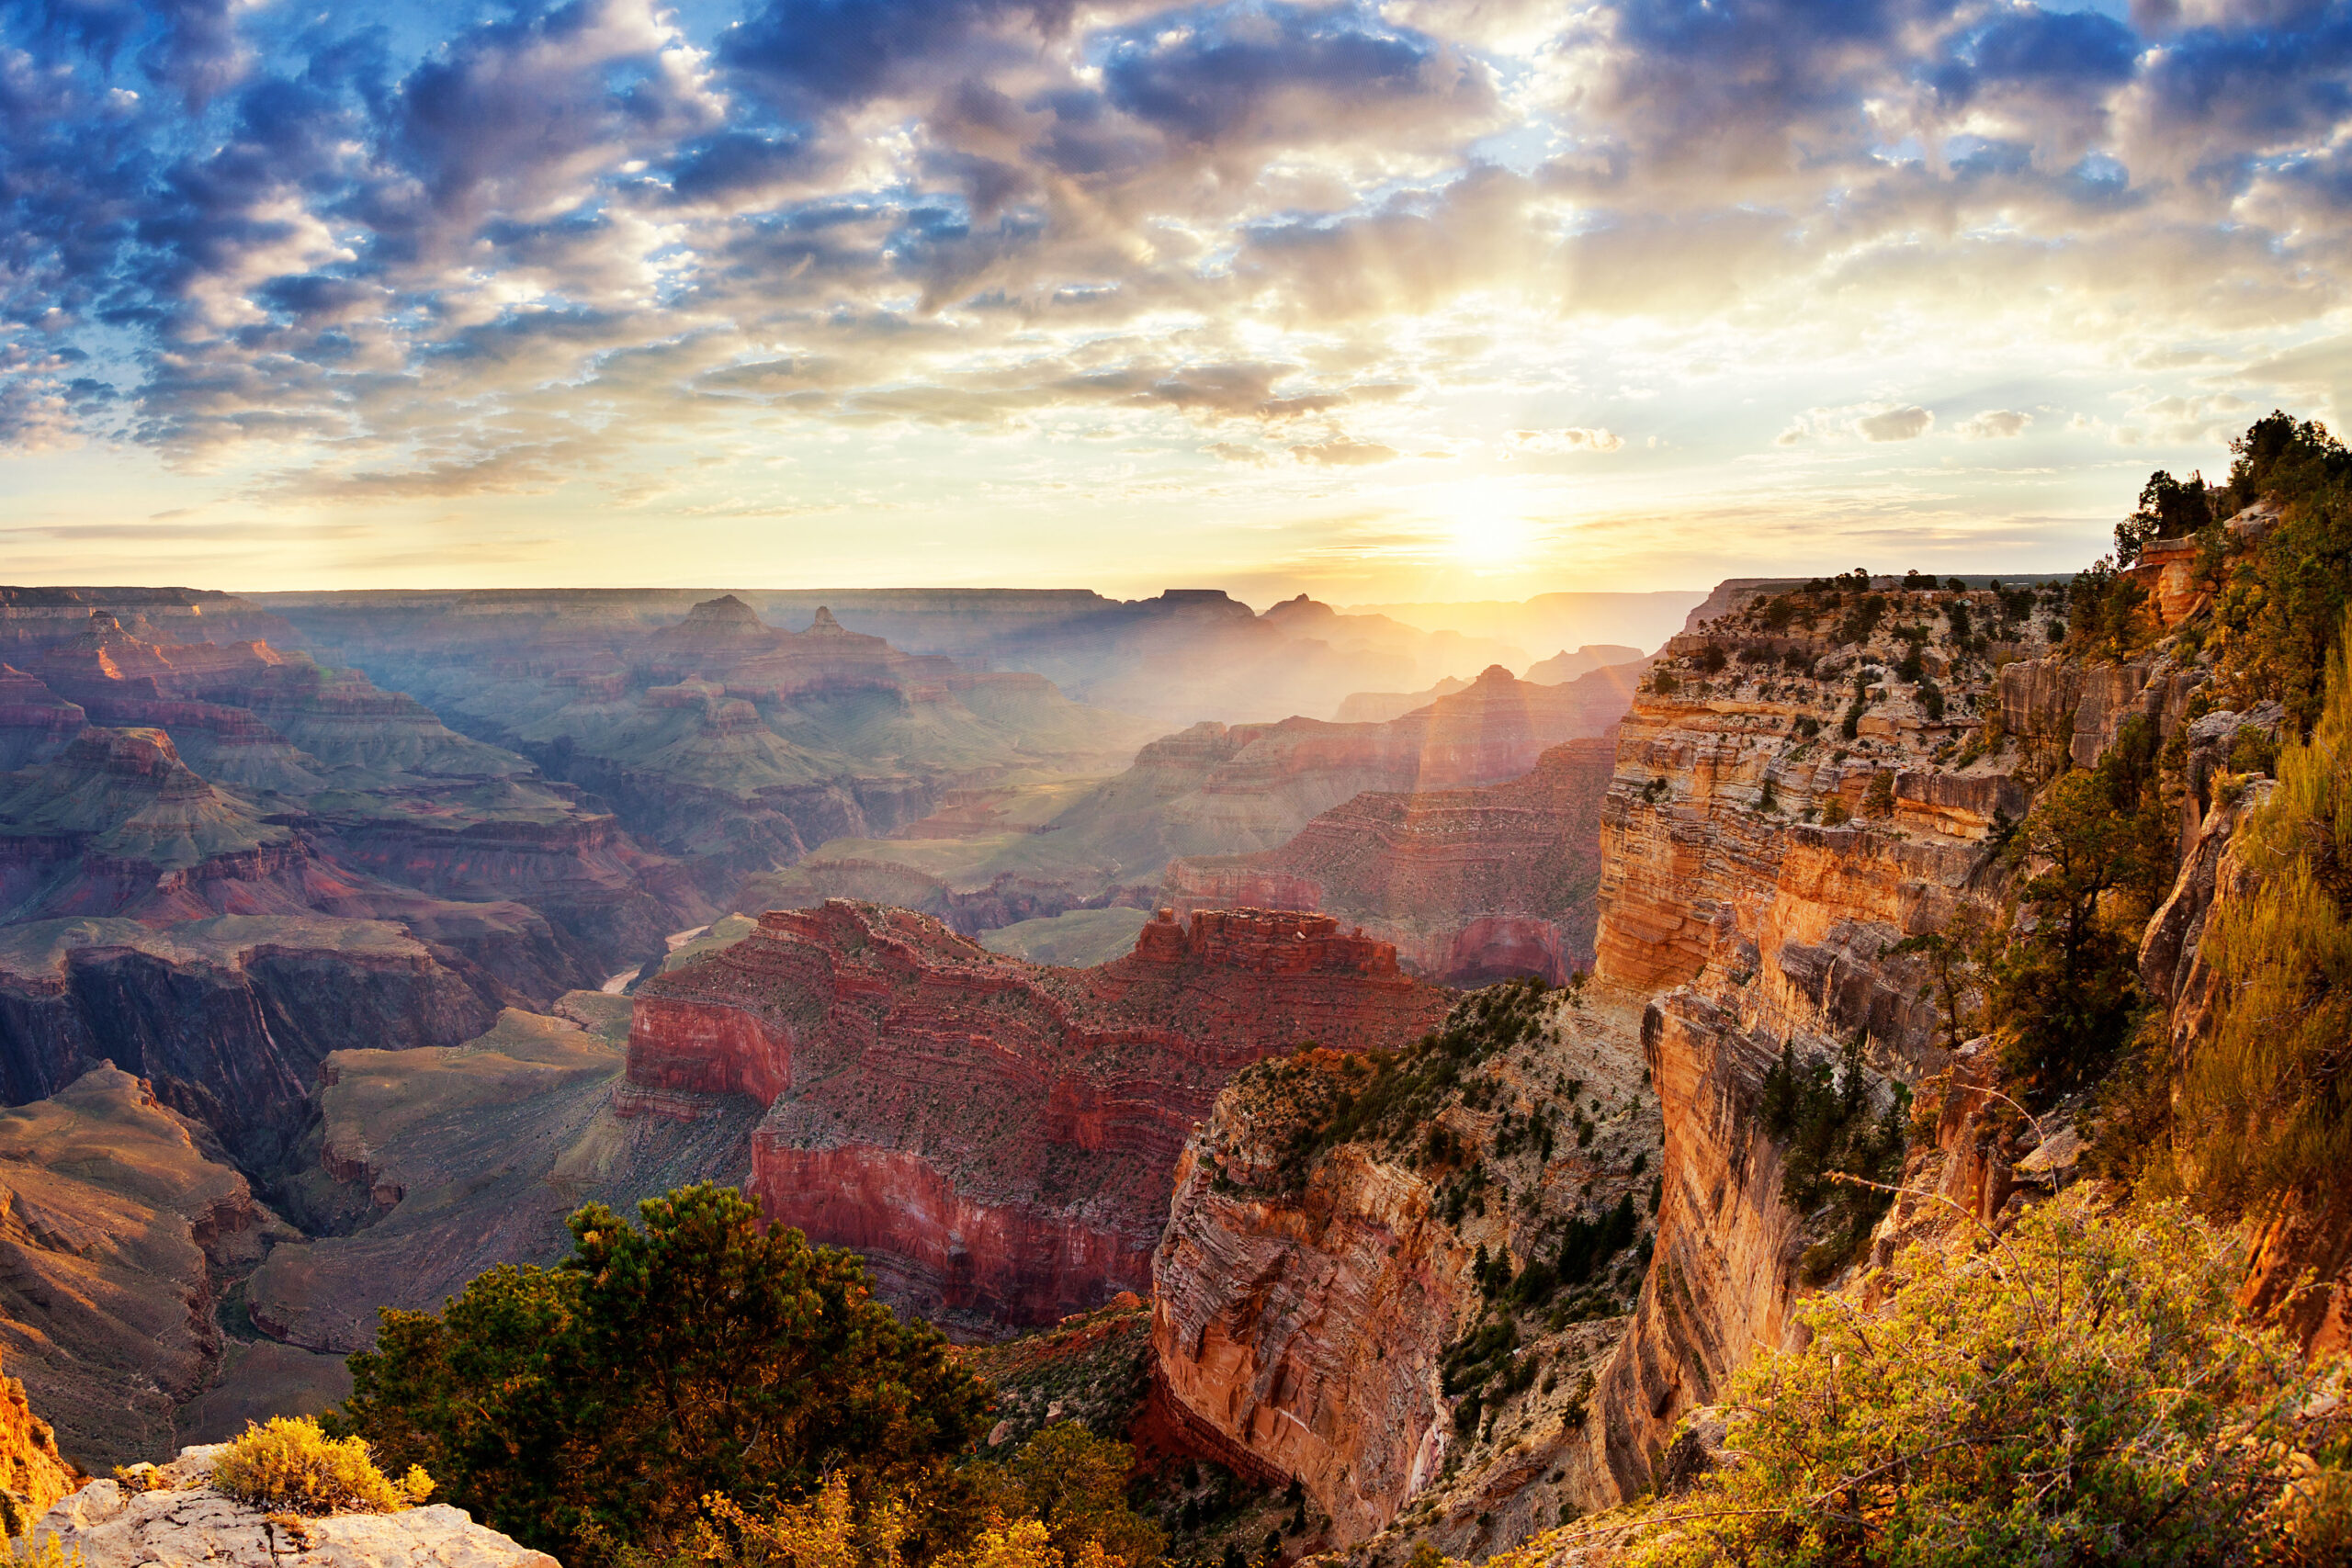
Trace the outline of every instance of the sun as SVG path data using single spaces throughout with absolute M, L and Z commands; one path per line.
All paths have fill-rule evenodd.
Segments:
M 1476 568 L 1498 568 L 1523 564 L 1533 552 L 1536 541 L 1530 521 L 1492 496 L 1469 496 L 1446 522 L 1450 555 L 1460 563 Z

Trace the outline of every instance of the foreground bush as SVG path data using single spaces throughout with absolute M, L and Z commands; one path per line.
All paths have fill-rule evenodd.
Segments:
M 231 1442 L 216 1462 L 209 1482 L 215 1490 L 250 1506 L 271 1511 L 315 1516 L 346 1512 L 385 1513 L 399 1511 L 424 1501 L 434 1486 L 423 1469 L 412 1466 L 402 1483 L 394 1483 L 376 1466 L 367 1443 L 357 1437 L 332 1439 L 311 1417 L 281 1417 L 248 1428 Z
M 2188 1564 L 2327 1562 L 2345 1528 L 2344 1475 L 2313 1463 L 2342 1433 L 2301 1413 L 2341 1372 L 2340 1364 L 2305 1365 L 2280 1335 L 2245 1325 L 2231 1303 L 2243 1260 L 2234 1243 L 2174 1203 L 2105 1213 L 2079 1189 L 2023 1217 L 2006 1237 L 1980 1251 L 1907 1249 L 1888 1272 L 1892 1303 L 1871 1314 L 1838 1297 L 1816 1297 L 1799 1311 L 1813 1338 L 1803 1352 L 1762 1357 L 1736 1379 L 1728 1407 L 1730 1463 L 1631 1520 L 1568 1528 L 1513 1556 L 1546 1561 L 1577 1538 L 1613 1537 L 1643 1568 L 1734 1562 L 1757 1565 Z
M 810 1498 L 824 1477 L 840 1476 L 857 1503 L 948 1484 L 947 1466 L 981 1431 L 990 1397 L 929 1325 L 904 1323 L 873 1297 L 865 1266 L 854 1254 L 809 1246 L 800 1232 L 760 1224 L 756 1207 L 735 1190 L 701 1184 L 639 1204 L 640 1229 L 598 1203 L 571 1216 L 574 1254 L 556 1269 L 503 1267 L 477 1279 L 440 1314 L 384 1311 L 376 1350 L 351 1357 L 354 1387 L 339 1427 L 368 1439 L 389 1462 L 424 1464 L 481 1520 L 577 1568 L 679 1542 L 697 1525 L 706 1495 L 725 1495 L 757 1517 Z

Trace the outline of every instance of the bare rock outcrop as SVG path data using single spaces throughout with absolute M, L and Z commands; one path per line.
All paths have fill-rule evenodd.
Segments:
M 1996 1212 L 2019 1178 L 1984 1137 L 1951 1047 L 1917 961 L 1895 951 L 1905 937 L 1942 930 L 1960 908 L 1989 898 L 1994 845 L 2057 767 L 2093 761 L 2134 715 L 2147 719 L 2160 742 L 2180 726 L 2203 671 L 2154 657 L 2101 668 L 2058 657 L 2016 658 L 2047 647 L 2048 601 L 1939 590 L 1858 590 L 1844 581 L 1842 601 L 1817 593 L 1773 607 L 1771 587 L 1728 595 L 1720 613 L 1668 646 L 1668 691 L 1646 693 L 1627 717 L 1604 819 L 1597 980 L 1651 1000 L 1642 1033 L 1666 1118 L 1666 1178 L 1655 1258 L 1635 1322 L 1595 1396 L 1616 1489 L 1628 1495 L 1653 1483 L 1667 1444 L 1687 1411 L 1719 1400 L 1731 1374 L 1759 1349 L 1786 1344 L 1812 1232 L 1781 1199 L 1781 1150 L 1758 1116 L 1763 1077 L 1784 1049 L 1816 1061 L 1861 1036 L 1872 1080 L 1912 1086 L 1950 1071 L 1958 1088 L 1917 1176 L 1976 1212 Z
M 320 1568 L 560 1568 L 556 1560 L 473 1521 L 462 1508 L 435 1504 L 386 1514 L 341 1514 L 311 1518 L 270 1514 L 213 1490 L 207 1481 L 222 1447 L 184 1448 L 173 1462 L 148 1472 L 153 1489 L 128 1488 L 114 1480 L 96 1480 L 51 1506 L 32 1525 L 28 1536 L 36 1548 L 53 1538 L 68 1561 L 91 1568 L 141 1568 L 158 1563 L 205 1563 L 232 1568 L 276 1568 L 288 1558 Z

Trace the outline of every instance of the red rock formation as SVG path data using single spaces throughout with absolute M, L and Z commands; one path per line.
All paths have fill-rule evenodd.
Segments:
M 978 1332 L 1054 1319 L 1142 1285 L 1166 1213 L 1170 1168 L 1185 1134 L 1234 1068 L 1310 1038 L 1349 1050 L 1406 1041 L 1442 1015 L 1448 993 L 1402 975 L 1387 944 L 1341 934 L 1329 917 L 1242 910 L 1154 920 L 1128 956 L 1090 970 L 1049 969 L 990 953 L 922 916 L 831 900 L 817 909 L 768 912 L 750 939 L 644 983 L 636 996 L 625 1111 L 689 1114 L 693 1096 L 747 1094 L 769 1104 L 754 1142 L 752 1186 L 772 1217 L 868 1252 L 892 1298 Z
M 1475 986 L 1530 973 L 1555 986 L 1591 963 L 1600 860 L 1599 811 L 1614 770 L 1614 735 L 1555 746 L 1522 778 L 1477 789 L 1397 794 L 1367 792 L 1316 818 L 1282 848 L 1248 855 L 1181 859 L 1168 866 L 1165 898 L 1177 911 L 1238 906 L 1322 910 L 1395 945 L 1407 967 L 1450 985 Z

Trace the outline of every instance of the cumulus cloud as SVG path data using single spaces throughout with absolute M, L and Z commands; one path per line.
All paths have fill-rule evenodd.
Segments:
M 2031 413 L 2011 410 L 1986 410 L 1956 426 L 1962 438 L 1972 440 L 2013 438 L 2021 434 L 2034 422 Z
M 1916 439 L 1925 434 L 1934 423 L 1933 412 L 1918 405 L 1905 405 L 1862 416 L 1854 422 L 1854 428 L 1866 441 L 1876 443 L 1896 442 Z

